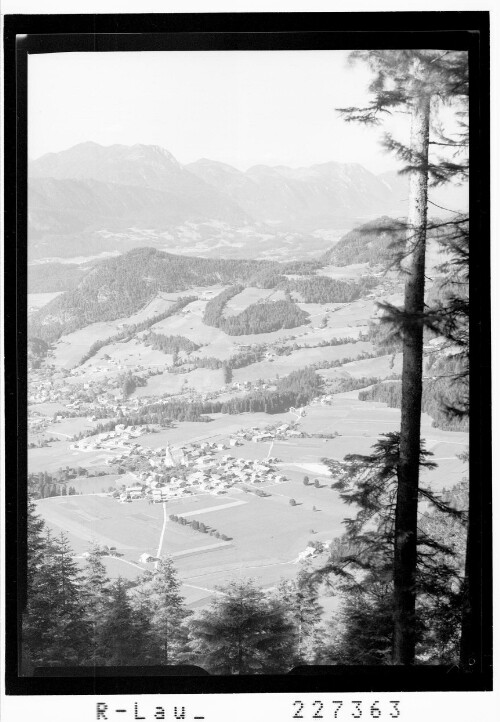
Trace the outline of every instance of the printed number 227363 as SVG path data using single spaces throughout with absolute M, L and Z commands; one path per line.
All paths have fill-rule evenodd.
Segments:
M 354 719 L 360 719 L 364 716 L 367 719 L 395 719 L 400 717 L 400 700 L 391 700 L 383 704 L 376 700 L 371 704 L 357 700 L 344 701 L 338 700 L 332 700 L 329 704 L 320 700 L 316 700 L 309 705 L 299 700 L 293 701 L 294 711 L 292 719 L 303 719 L 314 720 L 323 719 L 327 720 Z

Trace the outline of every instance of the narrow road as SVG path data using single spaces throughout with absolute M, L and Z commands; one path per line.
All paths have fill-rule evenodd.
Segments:
M 107 558 L 112 558 L 129 565 L 134 567 L 144 572 L 145 568 L 145 567 L 129 561 L 120 557 L 116 557 L 109 555 L 105 555 L 109 557 Z
M 163 508 L 163 523 L 158 549 L 156 556 L 160 558 L 162 546 L 167 523 L 167 519 L 166 502 L 163 502 L 162 506 Z M 158 565 L 158 560 L 155 563 L 155 570 Z
M 144 571 L 145 567 L 132 562 L 127 560 L 120 557 L 117 557 L 113 555 L 102 555 L 104 559 L 105 558 L 116 559 L 117 561 L 122 562 L 129 565 L 134 567 L 140 570 L 140 571 Z M 73 558 L 79 559 L 83 559 L 87 558 L 82 555 L 78 555 Z
M 274 443 L 274 439 L 273 439 L 270 444 L 270 445 L 266 459 L 269 459 L 271 455 L 271 452 L 273 448 Z
M 191 588 L 208 592 L 212 594 L 215 594 L 223 596 L 229 596 L 223 592 L 219 590 L 202 587 L 182 582 L 183 586 Z

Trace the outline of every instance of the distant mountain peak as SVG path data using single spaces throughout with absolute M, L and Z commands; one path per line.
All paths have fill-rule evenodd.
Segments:
M 198 166 L 208 166 L 223 169 L 229 172 L 233 172 L 237 174 L 243 173 L 235 167 L 231 165 L 224 162 L 210 159 L 203 157 L 185 166 L 187 169 Z
M 146 158 L 160 157 L 167 160 L 180 168 L 182 167 L 178 160 L 174 156 L 172 153 L 162 146 L 156 145 L 135 144 L 129 149 L 135 152 L 140 152 Z M 122 147 L 127 148 L 127 145 Z
M 141 160 L 166 162 L 181 170 L 182 166 L 168 150 L 157 145 L 135 144 L 131 146 L 120 144 L 103 145 L 93 141 L 85 141 L 58 153 L 48 153 L 30 162 L 29 173 L 32 177 L 49 176 L 63 178 L 93 178 L 97 180 L 104 180 L 101 176 L 107 166 L 129 160 L 136 161 Z M 99 166 L 92 165 L 98 160 Z

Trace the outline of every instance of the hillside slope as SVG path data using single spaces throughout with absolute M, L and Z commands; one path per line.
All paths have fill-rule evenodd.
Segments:
M 103 261 L 96 265 L 85 275 L 76 288 L 57 297 L 32 316 L 30 320 L 30 335 L 49 340 L 97 321 L 106 321 L 129 315 L 140 309 L 158 293 L 182 291 L 198 286 L 247 282 L 265 272 L 311 273 L 319 264 L 301 263 L 280 264 L 273 262 L 247 260 L 213 259 L 178 256 L 149 248 L 140 248 L 120 256 Z
M 392 249 L 392 244 L 396 245 L 404 240 L 404 223 L 395 219 L 384 216 L 357 227 L 342 237 L 334 247 L 326 252 L 321 259 L 323 263 L 339 266 L 362 263 L 368 263 L 372 266 L 380 263 L 384 263 L 391 257 Z

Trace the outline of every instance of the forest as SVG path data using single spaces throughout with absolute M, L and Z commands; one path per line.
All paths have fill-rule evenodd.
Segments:
M 157 323 L 175 315 L 190 303 L 197 299 L 195 296 L 186 296 L 179 299 L 164 312 L 154 315 L 139 323 L 126 325 L 124 330 L 104 339 L 94 342 L 80 360 L 80 366 L 98 353 L 100 349 L 110 344 L 131 339 L 135 334 L 146 330 Z
M 150 332 L 144 339 L 144 344 L 151 347 L 154 350 L 159 350 L 166 354 L 173 354 L 175 358 L 179 353 L 181 351 L 188 354 L 199 349 L 201 347 L 185 337 L 177 335 L 169 335 Z
M 306 324 L 309 319 L 309 314 L 301 309 L 294 303 L 288 300 L 278 300 L 262 303 L 256 303 L 249 306 L 239 314 L 235 316 L 222 317 L 219 321 L 219 328 L 229 335 L 234 336 L 267 333 L 282 329 L 294 328 Z
M 278 314 L 274 324 L 267 318 L 272 308 L 263 311 L 252 306 L 238 316 L 224 319 L 222 314 L 226 302 L 245 288 L 254 285 L 261 288 L 282 288 L 286 293 L 291 304 L 290 291 L 296 290 L 306 303 L 348 302 L 356 299 L 376 284 L 376 280 L 365 277 L 358 282 L 342 281 L 314 275 L 321 266 L 321 262 L 305 261 L 284 262 L 222 259 L 189 258 L 166 253 L 150 248 L 141 248 L 102 262 L 87 270 L 78 283 L 29 317 L 28 332 L 30 338 L 35 337 L 50 343 L 61 336 L 98 321 L 109 321 L 129 316 L 138 311 L 159 293 L 187 290 L 197 285 L 231 284 L 226 290 L 207 303 L 203 321 L 208 325 L 220 327 L 230 335 L 267 332 L 263 330 L 248 330 L 261 328 L 269 331 L 297 326 L 302 313 L 284 302 L 272 312 Z M 287 275 L 304 275 L 300 280 L 288 279 Z M 121 335 L 117 334 L 115 339 L 120 340 Z
M 356 263 L 367 263 L 371 266 L 382 264 L 387 266 L 397 251 L 404 245 L 406 224 L 395 219 L 384 216 L 358 227 L 348 233 L 329 251 L 323 257 L 323 262 L 335 265 L 344 266 Z
M 232 298 L 244 290 L 244 286 L 240 285 L 236 285 L 226 289 L 209 301 L 206 305 L 203 317 L 203 322 L 207 325 L 215 327 L 218 327 L 221 322 L 223 311 L 227 302 Z
M 224 317 L 223 313 L 226 303 L 245 288 L 240 285 L 226 289 L 213 299 L 207 303 L 203 318 L 205 324 L 219 328 L 229 335 L 233 336 L 266 333 L 285 328 L 293 328 L 307 323 L 310 315 L 303 311 L 290 300 L 283 300 L 255 303 L 249 306 L 237 315 Z
M 372 277 L 364 276 L 357 282 L 341 280 L 319 275 L 306 279 L 288 280 L 286 286 L 288 290 L 297 292 L 301 297 L 304 303 L 326 304 L 327 303 L 348 303 L 358 299 L 378 284 L 378 280 Z
M 272 273 L 312 273 L 319 266 L 318 262 L 306 261 L 297 261 L 285 263 L 270 261 L 201 258 L 176 255 L 149 248 L 137 248 L 115 258 L 108 259 L 93 266 L 83 277 L 75 287 L 54 299 L 30 317 L 28 328 L 29 337 L 34 336 L 50 342 L 61 336 L 98 321 L 110 321 L 131 315 L 138 311 L 160 292 L 174 292 L 188 290 L 196 286 L 207 286 L 219 284 L 246 285 L 256 275 Z

